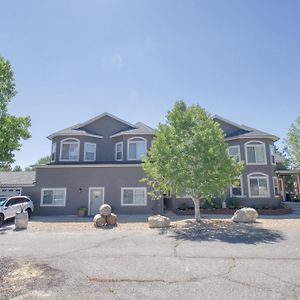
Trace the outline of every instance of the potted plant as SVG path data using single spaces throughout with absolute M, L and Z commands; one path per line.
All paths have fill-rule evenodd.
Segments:
M 86 216 L 87 214 L 88 209 L 85 207 L 80 207 L 78 210 L 78 215 L 82 217 Z

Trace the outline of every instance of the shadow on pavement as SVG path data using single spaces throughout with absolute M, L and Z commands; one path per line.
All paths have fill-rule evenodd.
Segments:
M 191 220 L 187 220 L 168 229 L 161 229 L 159 234 L 165 234 L 169 237 L 178 240 L 184 240 L 201 242 L 206 241 L 219 241 L 234 244 L 248 244 L 271 243 L 280 242 L 278 241 L 284 240 L 284 236 L 280 231 L 267 229 L 265 228 L 259 227 L 259 223 L 250 224 L 236 223 L 225 220 L 210 220 L 212 221 L 205 220 L 198 223 Z
M 2 225 L 0 225 L 0 235 L 6 234 L 9 231 L 13 231 L 14 229 L 14 219 L 9 219 L 11 220 L 4 221 Z

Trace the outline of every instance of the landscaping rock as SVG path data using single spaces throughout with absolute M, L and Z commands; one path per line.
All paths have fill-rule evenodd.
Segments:
M 108 225 L 116 225 L 117 223 L 117 216 L 115 214 L 111 213 L 110 215 L 106 217 L 106 221 Z
M 107 217 L 108 216 L 111 214 L 111 206 L 107 204 L 103 204 L 102 206 L 101 204 L 99 211 L 101 216 Z
M 255 222 L 258 216 L 258 214 L 256 210 L 252 208 L 243 208 L 241 209 L 236 211 L 233 216 L 232 219 L 234 222 L 241 222 L 246 223 Z
M 170 219 L 164 216 L 158 215 L 153 215 L 155 216 L 150 216 L 148 219 L 149 227 L 152 228 L 165 228 L 170 226 Z
M 95 227 L 102 227 L 102 226 L 106 225 L 106 218 L 104 217 L 99 214 L 98 214 L 93 218 L 93 222 Z
M 28 225 L 28 213 L 26 212 L 17 212 L 15 218 L 15 228 L 16 230 L 27 229 Z

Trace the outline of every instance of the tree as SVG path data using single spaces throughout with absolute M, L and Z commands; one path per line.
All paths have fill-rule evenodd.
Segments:
M 15 85 L 12 68 L 9 62 L 0 56 L 0 167 L 6 169 L 4 168 L 8 167 L 15 161 L 14 156 L 14 151 L 20 150 L 21 146 L 21 139 L 25 140 L 29 138 L 30 134 L 27 127 L 30 127 L 30 117 L 18 117 L 8 114 L 8 105 L 13 97 L 16 95 Z
M 22 170 L 21 166 L 17 165 L 16 164 L 13 170 L 13 172 L 21 172 Z
M 289 129 L 286 141 L 285 140 L 286 144 L 285 151 L 287 154 L 288 160 L 289 158 L 290 166 L 293 168 L 300 169 L 300 113 L 294 123 L 292 123 Z
M 159 124 L 158 130 L 156 130 L 152 146 L 143 162 L 143 168 L 146 174 L 146 178 L 144 179 L 153 190 L 150 194 L 157 199 L 169 192 L 176 195 L 188 194 L 192 198 L 195 208 L 195 220 L 200 221 L 200 201 L 223 195 L 225 190 L 231 185 L 235 183 L 240 175 L 242 170 L 242 163 L 238 163 L 235 159 L 228 156 L 227 149 L 227 145 L 224 140 L 224 135 L 218 123 L 214 121 L 206 111 L 198 105 L 193 105 L 189 107 L 182 101 L 177 101 L 172 111 L 168 112 L 166 124 Z

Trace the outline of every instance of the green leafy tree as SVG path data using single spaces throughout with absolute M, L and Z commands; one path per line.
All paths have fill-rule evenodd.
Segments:
M 287 135 L 285 151 L 289 160 L 290 166 L 293 168 L 300 169 L 300 113 L 299 115 L 295 121 L 290 127 Z
M 22 170 L 21 166 L 17 165 L 15 165 L 15 167 L 13 169 L 14 172 L 21 172 Z
M 159 198 L 170 191 L 176 195 L 188 194 L 193 200 L 195 208 L 195 220 L 200 221 L 200 201 L 215 197 L 222 196 L 230 185 L 236 183 L 237 179 L 240 175 L 243 167 L 242 163 L 238 163 L 234 158 L 230 158 L 227 153 L 227 145 L 224 140 L 224 135 L 218 123 L 214 121 L 208 113 L 198 105 L 193 105 L 189 107 L 182 101 L 177 101 L 172 111 L 166 115 L 166 124 L 160 124 L 155 133 L 155 137 L 151 148 L 143 163 L 143 168 L 146 174 L 145 181 L 153 188 L 152 197 Z
M 37 165 L 44 165 L 49 163 L 50 161 L 50 156 L 48 155 L 46 156 L 45 156 L 41 158 L 33 165 L 29 166 L 25 168 L 25 171 L 31 171 L 35 170 Z
M 18 117 L 8 114 L 8 105 L 16 93 L 14 80 L 13 73 L 10 63 L 2 57 L 0 55 L 0 168 L 7 168 L 15 161 L 14 156 L 14 151 L 20 150 L 21 146 L 21 139 L 25 140 L 29 138 L 30 134 L 27 127 L 30 127 L 30 117 Z

